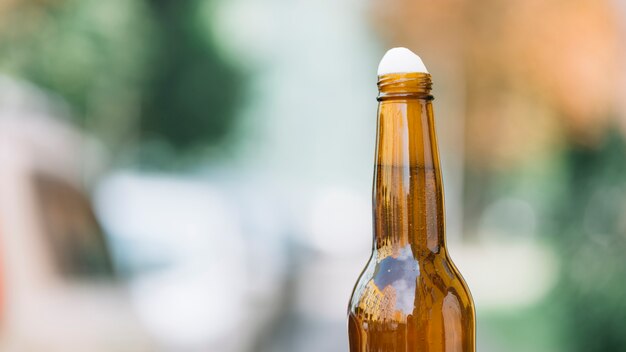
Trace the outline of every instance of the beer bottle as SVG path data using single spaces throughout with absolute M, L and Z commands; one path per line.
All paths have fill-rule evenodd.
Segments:
M 348 311 L 350 352 L 475 352 L 475 315 L 473 303 L 468 287 L 450 258 L 446 248 L 443 188 L 433 114 L 430 76 L 419 57 L 406 48 L 393 48 L 384 56 L 379 67 L 378 85 L 379 91 L 378 124 L 373 193 L 373 221 L 374 237 L 372 254 L 354 289 Z

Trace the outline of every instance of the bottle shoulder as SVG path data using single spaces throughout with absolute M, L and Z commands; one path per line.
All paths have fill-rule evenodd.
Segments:
M 412 314 L 420 305 L 430 303 L 443 304 L 444 301 L 454 301 L 463 310 L 473 309 L 473 304 L 470 292 L 463 278 L 447 253 L 443 251 L 418 258 L 412 256 L 392 255 L 381 258 L 373 254 L 360 277 L 354 290 L 349 308 L 351 315 L 360 312 L 388 311 L 400 316 Z
M 392 257 L 379 260 L 371 259 L 361 277 L 353 295 L 348 314 L 348 326 L 351 351 L 464 351 L 471 352 L 475 351 L 475 313 L 471 295 L 457 269 L 446 254 L 421 259 Z

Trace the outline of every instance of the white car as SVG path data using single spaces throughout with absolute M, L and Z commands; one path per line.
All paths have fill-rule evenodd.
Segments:
M 80 162 L 90 155 L 85 148 L 85 136 L 61 119 L 54 118 L 45 96 L 36 89 L 0 76 L 0 350 L 9 352 L 126 351 L 155 351 L 152 341 L 136 317 L 125 289 L 115 278 L 107 244 L 82 184 L 85 168 Z

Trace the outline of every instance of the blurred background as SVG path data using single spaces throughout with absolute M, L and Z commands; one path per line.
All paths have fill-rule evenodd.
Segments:
M 478 350 L 485 352 L 626 352 L 626 4 L 625 0 L 479 1 L 351 0 L 289 1 L 267 0 L 0 0 L 0 350 L 5 351 L 347 352 L 346 307 L 353 286 L 371 251 L 371 191 L 376 121 L 376 64 L 388 47 L 405 45 L 422 56 L 434 78 L 435 107 L 446 191 L 448 241 L 451 253 L 473 292 L 478 315 Z

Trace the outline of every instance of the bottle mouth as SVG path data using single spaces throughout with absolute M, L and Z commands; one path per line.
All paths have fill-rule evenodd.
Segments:
M 408 99 L 412 98 L 417 99 L 433 100 L 434 98 L 431 93 L 432 85 L 431 75 L 427 73 L 417 72 L 413 72 L 409 73 L 397 73 L 385 74 L 378 76 L 378 84 L 379 94 L 376 100 L 381 101 L 393 99 Z

